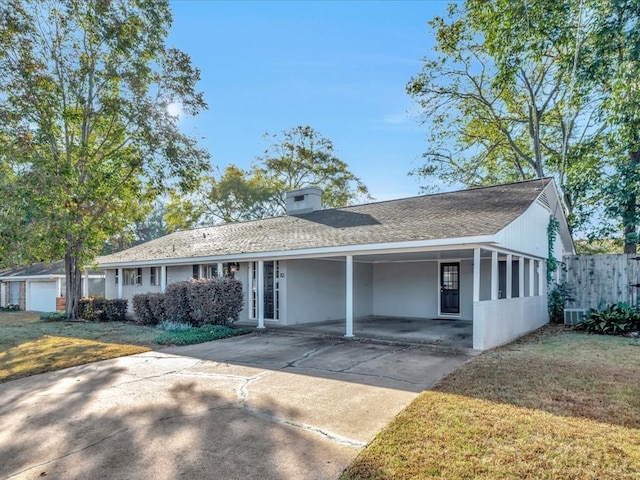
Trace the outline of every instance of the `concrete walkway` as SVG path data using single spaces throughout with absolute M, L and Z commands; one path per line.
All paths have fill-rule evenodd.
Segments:
M 111 479 L 335 479 L 365 445 L 420 392 L 470 358 L 466 352 L 439 351 L 426 346 L 359 342 L 281 332 L 272 332 L 114 359 L 0 384 L 0 478 Z

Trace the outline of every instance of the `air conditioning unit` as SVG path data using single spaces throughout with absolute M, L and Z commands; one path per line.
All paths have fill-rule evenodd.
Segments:
M 574 308 L 570 309 L 566 308 L 564 310 L 564 324 L 569 325 L 574 325 L 586 319 L 586 316 L 588 312 L 588 309 L 582 309 Z

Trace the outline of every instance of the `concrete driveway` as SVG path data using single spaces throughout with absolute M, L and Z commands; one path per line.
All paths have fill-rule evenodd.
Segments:
M 111 479 L 335 479 L 365 445 L 420 392 L 467 360 L 469 353 L 434 349 L 428 346 L 361 342 L 284 332 L 273 332 L 184 347 L 109 360 L 0 384 L 0 478 Z

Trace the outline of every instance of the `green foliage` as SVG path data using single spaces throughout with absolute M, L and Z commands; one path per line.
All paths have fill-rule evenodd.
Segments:
M 184 323 L 169 321 L 166 320 L 158 323 L 157 328 L 168 332 L 188 330 L 194 327 L 189 323 Z
M 611 305 L 602 310 L 598 310 L 592 309 L 588 311 L 587 317 L 584 321 L 577 324 L 575 328 L 580 330 L 584 330 L 592 333 L 608 335 L 621 335 L 630 332 L 640 331 L 640 307 L 630 307 L 627 303 L 622 302 Z
M 551 215 L 549 221 L 547 228 L 548 244 L 548 251 L 546 275 L 547 277 L 547 285 L 551 285 L 553 280 L 553 273 L 558 269 L 557 261 L 555 257 L 555 242 L 559 229 L 559 223 L 555 216 Z
M 155 338 L 153 342 L 163 345 L 188 345 L 206 342 L 230 337 L 250 333 L 249 329 L 238 329 L 226 326 L 206 324 L 199 327 L 195 327 L 184 330 L 176 330 L 167 332 Z
M 262 157 L 257 158 L 250 170 L 244 170 L 232 165 L 216 177 L 202 177 L 197 194 L 185 197 L 176 192 L 172 193 L 166 219 L 171 231 L 222 222 L 233 222 L 262 218 L 284 214 L 286 192 L 311 185 L 323 189 L 322 201 L 323 207 L 340 207 L 362 200 L 370 199 L 367 187 L 349 169 L 347 163 L 335 157 L 333 143 L 309 126 L 297 126 L 279 135 L 265 135 L 272 143 Z
M 133 300 L 133 307 L 136 318 L 143 324 L 154 325 L 165 322 L 198 326 L 205 324 L 230 325 L 237 321 L 243 305 L 242 283 L 232 278 L 221 278 L 206 279 L 172 283 L 167 286 L 165 293 L 149 293 L 134 295 Z
M 81 298 L 78 303 L 78 317 L 88 321 L 102 322 L 125 321 L 129 302 L 125 299 L 106 299 L 99 297 L 90 297 L 88 298 Z
M 166 298 L 165 294 L 159 293 L 146 293 L 142 294 L 133 295 L 132 302 L 135 318 L 141 323 L 145 325 L 156 325 L 161 322 L 166 318 L 166 311 L 165 304 Z
M 194 88 L 200 76 L 186 54 L 164 44 L 171 24 L 169 1 L 144 2 L 135 0 L 91 1 L 69 0 L 6 0 L 0 4 L 0 126 L 0 256 L 7 265 L 65 258 L 68 316 L 74 316 L 80 293 L 81 268 L 89 264 L 107 240 L 118 236 L 133 222 L 141 221 L 148 212 L 150 202 L 175 179 L 177 187 L 188 190 L 208 167 L 208 154 L 197 147 L 195 140 L 180 132 L 178 119 L 167 111 L 168 104 L 180 103 L 185 114 L 194 115 L 206 107 L 201 93 Z
M 567 301 L 571 301 L 573 292 L 570 286 L 564 282 L 553 286 L 549 291 L 548 296 L 548 310 L 551 323 L 564 323 L 564 309 Z
M 62 312 L 41 312 L 39 316 L 40 320 L 43 321 L 52 321 L 65 320 L 66 318 L 66 313 Z

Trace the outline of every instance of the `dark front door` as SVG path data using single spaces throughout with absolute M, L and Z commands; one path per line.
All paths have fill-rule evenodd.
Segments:
M 460 314 L 460 305 L 459 290 L 460 280 L 459 263 L 440 263 L 440 312 L 443 314 Z
M 274 319 L 274 261 L 265 261 L 264 264 L 264 319 Z

